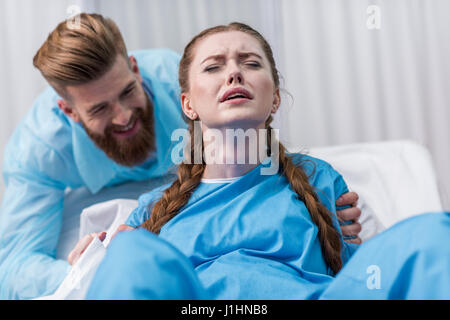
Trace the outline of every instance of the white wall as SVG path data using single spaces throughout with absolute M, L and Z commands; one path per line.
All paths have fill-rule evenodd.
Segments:
M 88 12 L 96 11 L 114 19 L 118 23 L 130 50 L 155 47 L 168 47 L 180 52 L 191 37 L 206 27 L 238 20 L 248 23 L 264 34 L 272 45 L 279 68 L 284 79 L 282 83 L 292 97 L 286 94 L 277 122 L 281 129 L 281 137 L 291 148 L 301 146 L 321 146 L 380 140 L 411 139 L 424 144 L 432 153 L 438 177 L 445 208 L 450 210 L 450 131 L 447 121 L 450 117 L 450 91 L 446 87 L 450 82 L 450 65 L 447 61 L 450 53 L 450 1 L 444 0 L 229 0 L 71 0 L 1 0 L 0 5 L 0 96 L 2 115 L 0 119 L 0 154 L 16 125 L 27 111 L 36 95 L 44 88 L 45 82 L 32 65 L 32 57 L 52 29 L 68 15 L 67 8 L 75 3 Z M 365 11 L 369 5 L 377 5 L 381 14 L 380 29 L 368 29 L 366 22 L 372 16 Z M 0 196 L 4 190 L 0 183 Z
M 283 36 L 283 60 L 286 66 L 284 73 L 288 90 L 294 95 L 294 101 L 289 113 L 290 145 L 330 145 L 360 142 L 401 139 L 411 139 L 425 145 L 432 153 L 445 208 L 450 209 L 450 128 L 448 124 L 450 117 L 450 65 L 448 61 L 450 54 L 450 1 L 442 0 L 328 1 L 306 1 L 284 0 L 281 7 L 282 25 L 280 32 Z M 376 5 L 381 16 L 379 29 L 368 29 L 367 21 L 372 21 L 373 14 L 366 11 L 369 5 Z

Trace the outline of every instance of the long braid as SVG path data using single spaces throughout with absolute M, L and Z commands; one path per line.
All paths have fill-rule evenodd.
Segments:
M 163 225 L 176 216 L 182 207 L 186 205 L 193 192 L 199 184 L 200 182 L 206 165 L 203 163 L 199 164 L 183 163 L 178 166 L 177 177 L 170 187 L 165 190 L 160 200 L 156 202 L 151 210 L 151 217 L 142 224 L 143 227 L 152 232 L 158 234 Z M 194 151 L 199 149 L 195 144 L 193 125 L 193 122 L 190 122 L 191 150 L 191 159 L 193 159 Z
M 318 235 L 320 242 L 323 256 L 326 263 L 336 275 L 342 267 L 341 250 L 341 245 L 339 233 L 334 226 L 331 214 L 327 208 L 320 202 L 318 197 L 310 183 L 308 177 L 302 168 L 295 165 L 291 158 L 287 156 L 285 147 L 279 142 L 279 161 L 282 169 L 282 173 L 287 179 L 291 187 L 298 195 L 298 199 L 304 202 L 310 214 L 312 220 L 318 228 Z M 268 124 L 271 120 L 271 116 L 266 123 L 268 128 L 267 132 L 268 146 L 270 146 L 271 136 L 271 128 Z

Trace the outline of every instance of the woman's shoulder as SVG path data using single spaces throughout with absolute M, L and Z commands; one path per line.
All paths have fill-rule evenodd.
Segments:
M 157 201 L 161 198 L 164 192 L 172 183 L 167 183 L 141 195 L 138 199 L 138 206 L 129 216 L 125 223 L 125 224 L 136 228 L 140 225 L 150 217 L 151 208 L 150 207 Z
M 148 205 L 161 197 L 166 189 L 173 183 L 169 182 L 151 190 L 151 191 L 145 193 L 139 196 L 138 201 L 138 205 L 139 207 L 144 206 L 148 206 Z
M 323 191 L 318 195 L 321 196 L 323 192 L 328 193 L 332 192 L 334 194 L 328 194 L 326 198 L 336 200 L 341 195 L 349 190 L 347 185 L 343 177 L 338 171 L 334 169 L 332 165 L 326 161 L 306 154 L 298 153 L 290 154 L 295 165 L 296 165 L 302 168 L 308 177 L 310 184 L 319 190 Z M 330 203 L 330 209 L 335 205 Z
M 332 165 L 326 161 L 312 156 L 305 153 L 286 153 L 286 155 L 290 157 L 295 165 L 302 168 L 308 176 L 315 175 L 320 173 L 329 172 L 336 172 Z

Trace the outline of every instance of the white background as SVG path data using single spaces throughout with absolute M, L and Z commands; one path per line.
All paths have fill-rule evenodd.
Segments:
M 354 143 L 402 139 L 411 139 L 426 146 L 432 155 L 444 207 L 450 211 L 450 129 L 448 124 L 450 114 L 450 0 L 193 0 L 0 0 L 0 154 L 3 159 L 3 150 L 13 130 L 29 109 L 35 97 L 47 84 L 32 65 L 32 57 L 54 27 L 69 16 L 68 6 L 76 4 L 85 12 L 98 12 L 115 20 L 121 29 L 129 50 L 164 47 L 181 52 L 185 44 L 202 29 L 219 24 L 237 21 L 248 23 L 262 33 L 272 45 L 282 78 L 282 86 L 286 93 L 276 122 L 283 142 L 291 149 Z M 379 12 L 379 29 L 371 29 L 372 23 Z M 366 11 L 370 5 L 376 5 L 380 12 Z M 3 180 L 0 185 L 0 197 L 4 189 Z

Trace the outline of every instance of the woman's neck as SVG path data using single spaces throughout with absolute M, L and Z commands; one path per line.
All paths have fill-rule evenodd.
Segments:
M 203 174 L 203 179 L 215 179 L 230 178 L 239 177 L 244 175 L 259 165 L 257 164 L 243 164 L 235 165 L 215 164 L 211 164 L 206 166 Z
M 266 148 L 267 134 L 266 130 L 258 130 L 261 128 L 252 128 L 247 130 L 226 128 L 227 129 L 215 129 L 208 132 L 204 130 L 203 140 L 204 138 L 204 159 L 207 164 L 203 174 L 203 179 L 213 179 L 238 177 L 244 175 L 259 165 L 263 161 Z

